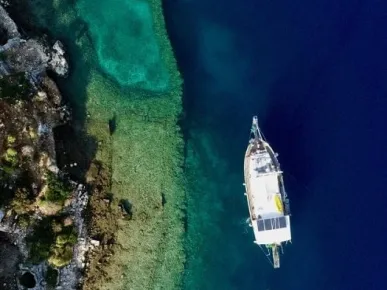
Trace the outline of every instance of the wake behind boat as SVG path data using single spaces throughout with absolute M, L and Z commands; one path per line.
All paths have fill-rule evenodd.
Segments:
M 265 141 L 258 125 L 258 120 L 255 115 L 252 122 L 251 136 L 244 160 L 244 173 L 246 194 L 250 218 L 250 222 L 254 232 L 255 241 L 261 248 L 266 247 L 267 255 L 273 257 L 270 260 L 274 268 L 280 268 L 279 249 L 283 250 L 282 246 L 284 242 L 291 241 L 290 216 L 290 211 L 289 200 L 285 191 L 282 172 L 277 157 L 269 144 Z

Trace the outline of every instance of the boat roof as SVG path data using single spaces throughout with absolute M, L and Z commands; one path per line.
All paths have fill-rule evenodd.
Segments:
M 267 150 L 260 150 L 256 151 L 250 151 L 247 162 L 247 170 L 248 177 L 246 181 L 248 183 L 247 190 L 250 212 L 252 219 L 252 223 L 257 244 L 267 244 L 284 242 L 291 239 L 290 224 L 289 216 L 284 216 L 283 209 L 283 203 L 280 191 L 280 185 L 279 176 L 283 172 L 276 171 L 276 167 L 274 166 L 273 159 L 270 155 Z
M 277 224 L 277 227 L 270 227 L 266 228 L 262 227 L 262 223 L 264 225 L 270 224 L 273 225 L 277 223 L 272 219 L 257 220 L 253 221 L 252 220 L 252 224 L 254 232 L 255 239 L 257 244 L 262 244 L 266 245 L 271 244 L 279 244 L 286 241 L 290 241 L 291 239 L 290 220 L 290 216 L 283 216 L 283 221 Z M 283 226 L 282 228 L 279 226 Z

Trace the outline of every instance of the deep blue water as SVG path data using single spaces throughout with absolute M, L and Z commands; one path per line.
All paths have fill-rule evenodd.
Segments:
M 386 120 L 387 114 L 387 3 L 383 1 L 317 1 L 197 0 L 164 0 L 167 25 L 185 82 L 185 107 L 187 115 L 186 123 L 211 132 L 214 139 L 227 140 L 218 153 L 242 180 L 242 163 L 252 114 L 258 114 L 267 139 L 279 153 L 292 206 L 293 244 L 286 247 L 280 270 L 275 271 L 262 264 L 263 255 L 241 251 L 241 259 L 246 260 L 233 273 L 225 272 L 224 279 L 230 281 L 235 289 L 257 289 L 258 279 L 265 279 L 265 289 L 386 289 L 386 256 L 387 228 L 386 208 L 387 156 Z M 236 198 L 224 201 L 226 207 L 234 208 L 231 203 L 244 204 L 243 194 L 235 191 Z M 242 248 L 251 243 L 250 236 L 241 236 L 232 241 Z M 206 271 L 204 279 L 217 278 Z M 235 212 L 235 216 L 242 216 L 242 212 Z

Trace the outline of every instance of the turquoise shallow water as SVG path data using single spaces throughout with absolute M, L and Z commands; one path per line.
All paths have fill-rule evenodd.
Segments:
M 94 44 L 94 48 L 97 52 L 99 64 L 103 70 L 117 81 L 124 86 L 135 86 L 144 89 L 159 91 L 165 90 L 168 86 L 168 72 L 163 66 L 157 41 L 154 37 L 154 31 L 152 25 L 152 14 L 151 9 L 146 1 L 139 0 L 115 1 L 113 6 L 111 1 L 101 1 L 96 5 L 87 0 L 77 1 L 76 8 L 79 14 L 87 24 Z

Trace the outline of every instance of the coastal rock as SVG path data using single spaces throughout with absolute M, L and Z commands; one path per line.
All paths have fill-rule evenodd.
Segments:
M 58 75 L 63 77 L 67 76 L 69 68 L 68 63 L 64 55 L 65 53 L 62 45 L 58 40 L 54 45 L 52 49 L 49 49 L 37 40 L 33 39 L 26 40 L 18 38 L 13 38 L 8 40 L 6 44 L 0 47 L 0 54 L 3 55 L 3 59 L 0 64 L 0 76 L 23 72 L 29 73 L 33 77 L 37 78 L 48 69 L 50 69 Z
M 5 32 L 6 43 L 0 47 L 0 76 L 4 76 L 16 73 L 23 72 L 30 74 L 32 80 L 38 80 L 40 75 L 48 69 L 54 71 L 58 76 L 66 77 L 68 73 L 69 67 L 68 63 L 65 57 L 65 51 L 61 42 L 57 40 L 50 49 L 48 45 L 34 39 L 22 39 L 16 24 L 9 16 L 5 10 L 0 4 L 0 30 Z
M 56 41 L 52 49 L 51 56 L 51 58 L 48 64 L 49 64 L 50 69 L 60 76 L 64 77 L 67 76 L 69 68 L 68 63 L 64 55 L 65 55 L 65 51 L 64 50 L 63 45 L 60 41 Z
M 43 45 L 36 40 L 32 39 L 28 40 L 24 40 L 19 38 L 14 38 L 9 40 L 4 46 L 0 47 L 0 53 L 4 54 L 4 58 L 2 66 L 4 67 L 3 71 L 5 71 L 9 74 L 13 74 L 22 72 L 26 72 L 32 75 L 36 76 L 44 72 L 50 59 L 50 58 Z
M 33 147 L 29 145 L 26 145 L 21 148 L 21 153 L 22 151 L 23 156 L 31 157 L 32 158 L 34 153 L 34 149 Z
M 99 247 L 100 246 L 100 242 L 97 240 L 92 240 L 94 239 L 90 240 L 90 244 L 94 247 Z
M 88 202 L 88 194 L 83 185 L 79 184 L 76 189 L 74 198 L 73 198 L 69 207 L 69 212 L 73 219 L 73 223 L 77 231 L 78 235 L 78 240 L 76 244 L 73 249 L 73 258 L 70 264 L 63 268 L 59 269 L 59 275 L 60 279 L 56 289 L 60 289 L 67 290 L 77 289 L 77 285 L 81 282 L 82 278 L 82 270 L 85 266 L 85 259 L 86 252 L 90 249 L 90 245 L 87 242 L 87 232 L 83 217 L 82 216 L 84 210 Z
M 27 289 L 32 290 L 44 290 L 46 289 L 45 284 L 45 275 L 47 267 L 44 262 L 40 264 L 36 265 L 27 265 L 29 266 L 21 265 L 20 268 L 20 272 L 21 276 L 24 274 L 28 273 L 33 276 L 33 278 L 35 282 L 35 286 Z M 20 282 L 20 278 L 18 279 L 19 289 L 25 289 L 25 286 L 23 287 Z
M 14 21 L 10 18 L 8 14 L 5 10 L 1 5 L 3 5 L 7 6 L 9 2 L 1 0 L 0 11 L 0 28 L 6 32 L 7 36 L 7 38 L 19 38 L 20 36 L 17 26 Z
M 51 101 L 56 105 L 59 106 L 61 102 L 62 98 L 62 97 L 57 86 L 53 80 L 47 77 L 44 77 L 42 80 L 41 85 L 44 90 L 44 93 L 46 93 L 46 95 L 50 96 Z
M 68 107 L 63 105 L 61 95 L 54 81 L 47 76 L 46 71 L 50 70 L 63 77 L 67 76 L 69 67 L 64 48 L 61 42 L 57 41 L 53 44 L 44 38 L 32 39 L 20 34 L 16 25 L 0 5 L 0 151 L 0 172 L 2 180 L 0 191 L 6 192 L 7 200 L 2 201 L 0 213 L 0 234 L 4 232 L 13 239 L 5 247 L 0 238 L 0 283 L 0 289 L 13 283 L 21 289 L 25 289 L 20 279 L 25 276 L 32 279 L 36 285 L 28 289 L 41 290 L 46 289 L 48 263 L 53 261 L 46 260 L 37 265 L 31 265 L 27 259 L 33 247 L 25 241 L 36 231 L 35 225 L 46 218 L 56 209 L 43 198 L 49 183 L 55 190 L 63 191 L 61 185 L 47 180 L 47 176 L 54 172 L 54 176 L 66 178 L 66 172 L 60 172 L 56 164 L 56 150 L 61 154 L 60 147 L 56 148 L 54 137 L 59 139 L 58 134 L 54 135 L 54 129 L 70 120 L 71 113 Z M 59 268 L 56 289 L 75 290 L 82 281 L 82 272 L 86 262 L 86 253 L 92 248 L 88 237 L 83 213 L 88 203 L 88 194 L 84 185 L 78 185 L 76 190 L 71 192 L 66 201 L 59 205 L 61 213 L 66 215 L 62 226 L 73 227 L 78 240 L 71 242 L 72 254 L 71 263 L 63 267 L 53 263 Z M 12 260 L 2 249 L 15 252 Z M 70 163 L 72 168 L 78 168 L 80 163 L 74 160 Z M 2 279 L 1 275 L 5 268 L 9 269 L 6 279 Z M 44 212 L 40 209 L 46 205 L 52 212 Z M 78 184 L 72 182 L 73 187 Z

